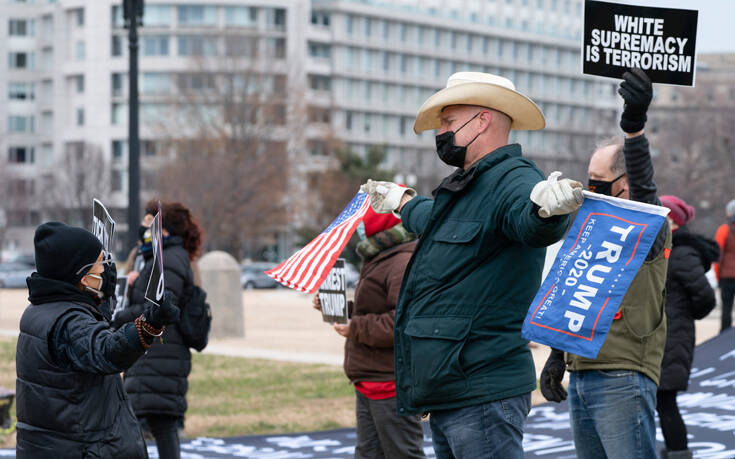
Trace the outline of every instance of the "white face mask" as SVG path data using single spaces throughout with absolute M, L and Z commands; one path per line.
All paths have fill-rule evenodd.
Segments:
M 94 274 L 87 274 L 87 276 L 97 279 L 99 279 L 100 283 L 99 284 L 99 288 L 94 288 L 90 286 L 86 285 L 84 286 L 86 290 L 90 291 L 94 293 L 101 299 L 103 298 L 104 294 L 101 290 L 103 286 L 104 281 L 102 277 L 100 275 Z

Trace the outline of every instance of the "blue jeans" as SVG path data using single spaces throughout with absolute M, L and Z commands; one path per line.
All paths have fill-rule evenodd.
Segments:
M 531 406 L 531 393 L 520 396 L 452 410 L 431 411 L 430 422 L 436 459 L 487 459 L 491 458 L 514 459 L 523 459 L 522 439 L 524 426 Z
M 641 373 L 630 370 L 590 370 L 571 372 L 569 391 L 572 430 L 578 459 L 628 459 L 639 458 L 643 459 L 656 458 L 655 441 L 656 432 L 655 417 L 656 396 L 657 386 L 651 379 Z

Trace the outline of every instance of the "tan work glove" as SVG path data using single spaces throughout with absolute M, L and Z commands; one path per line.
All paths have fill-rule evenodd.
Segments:
M 563 174 L 558 171 L 554 171 L 549 175 L 548 179 L 540 182 L 535 185 L 530 196 L 531 201 L 540 207 L 538 213 L 541 218 L 548 218 L 552 216 L 565 215 L 573 212 L 581 206 L 584 200 L 583 192 L 583 187 L 581 183 L 570 179 L 565 179 L 557 180 Z
M 369 195 L 371 202 L 371 206 L 376 213 L 392 213 L 396 218 L 400 218 L 398 211 L 404 195 L 408 195 L 409 200 L 416 196 L 416 192 L 414 189 L 401 186 L 392 182 L 378 181 L 374 181 L 369 179 L 366 183 L 362 185 L 360 189 Z

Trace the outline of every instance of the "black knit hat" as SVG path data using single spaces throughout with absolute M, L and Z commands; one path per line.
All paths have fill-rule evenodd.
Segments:
M 101 242 L 90 232 L 85 229 L 77 227 L 72 227 L 60 222 L 48 222 L 39 226 L 36 230 L 34 238 L 36 270 L 41 276 L 69 283 L 76 285 L 91 268 L 91 265 L 77 274 L 81 267 L 95 263 L 103 248 Z

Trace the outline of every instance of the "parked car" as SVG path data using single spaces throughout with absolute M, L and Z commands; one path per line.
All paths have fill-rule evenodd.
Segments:
M 35 270 L 34 266 L 26 263 L 18 262 L 9 262 L 0 264 L 0 288 L 27 288 L 26 280 Z
M 280 286 L 278 282 L 266 275 L 264 272 L 277 266 L 275 263 L 249 263 L 241 266 L 241 286 L 246 289 L 261 288 L 276 288 Z

